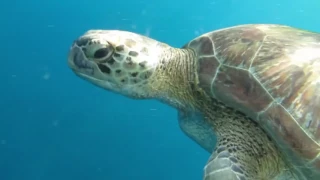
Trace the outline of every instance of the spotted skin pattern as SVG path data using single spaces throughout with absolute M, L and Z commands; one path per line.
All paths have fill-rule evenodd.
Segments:
M 151 66 L 147 65 L 148 61 L 148 49 L 145 47 L 136 47 L 137 43 L 132 39 L 128 39 L 121 43 L 113 49 L 113 54 L 105 59 L 97 63 L 98 66 L 101 72 L 108 76 L 112 77 L 114 82 L 115 81 L 120 84 L 137 84 L 146 83 L 146 81 L 151 75 L 153 72 L 147 69 Z M 83 38 L 78 40 L 75 44 L 84 52 L 93 45 L 100 44 L 102 43 L 99 40 L 89 39 L 84 36 Z M 145 61 L 140 57 L 146 57 Z

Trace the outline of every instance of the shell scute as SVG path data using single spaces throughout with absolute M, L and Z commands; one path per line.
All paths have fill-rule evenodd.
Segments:
M 197 71 L 202 72 L 198 74 L 199 76 L 199 86 L 205 90 L 206 92 L 210 92 L 211 90 L 211 83 L 213 79 L 213 77 L 212 76 L 217 73 L 220 63 L 218 61 L 215 56 L 210 56 L 212 57 L 202 57 L 198 59 L 199 61 L 199 70 Z
M 200 37 L 195 39 L 188 44 L 187 46 L 195 50 L 196 53 L 197 51 L 198 56 L 213 56 L 214 54 L 214 46 L 211 39 L 209 37 L 205 36 L 200 36 Z
M 271 130 L 276 133 L 270 135 L 276 138 L 281 137 L 282 140 L 291 147 L 294 152 L 298 153 L 302 157 L 309 159 L 314 159 L 318 155 L 319 151 L 318 146 L 304 131 L 297 123 L 297 122 L 293 120 L 291 114 L 285 110 L 282 105 L 277 103 L 273 103 L 266 111 L 260 114 L 261 119 L 259 120 L 266 122 L 265 125 L 269 127 L 266 128 Z
M 247 69 L 250 67 L 252 59 L 254 58 L 257 52 L 260 48 L 266 36 L 264 32 L 256 28 L 252 27 L 240 27 L 236 29 L 229 29 L 222 31 L 216 32 L 209 35 L 214 43 L 215 47 L 216 55 L 222 64 L 229 66 L 237 67 Z
M 211 86 L 211 91 L 214 96 L 221 98 L 221 100 L 228 104 L 232 104 L 238 108 L 238 109 L 250 114 L 253 115 L 258 112 L 262 111 L 272 103 L 272 99 L 266 91 L 250 72 L 246 70 L 233 68 L 225 66 L 221 66 L 215 79 Z M 247 111 L 248 108 L 251 111 Z

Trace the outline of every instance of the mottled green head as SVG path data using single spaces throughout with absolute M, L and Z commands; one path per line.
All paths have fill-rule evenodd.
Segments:
M 148 87 L 154 73 L 161 59 L 164 50 L 169 47 L 164 44 L 144 36 L 129 32 L 113 30 L 90 30 L 76 40 L 73 44 L 70 50 L 68 60 L 69 67 L 80 77 L 96 85 L 111 91 L 119 93 L 130 97 L 139 98 L 148 98 L 150 94 Z

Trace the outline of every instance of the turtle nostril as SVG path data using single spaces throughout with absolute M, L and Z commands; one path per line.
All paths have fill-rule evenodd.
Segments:
M 98 59 L 106 57 L 109 53 L 109 52 L 108 48 L 100 48 L 102 49 L 98 49 L 94 54 L 94 58 L 98 58 Z

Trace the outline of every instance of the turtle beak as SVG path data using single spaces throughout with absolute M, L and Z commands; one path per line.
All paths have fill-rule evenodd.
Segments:
M 78 70 L 76 69 L 81 68 L 81 62 L 83 61 L 83 57 L 81 57 L 81 52 L 78 51 L 80 51 L 78 47 L 76 46 L 72 46 L 69 51 L 68 58 L 68 66 L 73 70 Z
M 73 53 L 72 48 L 70 48 L 70 50 L 68 54 L 68 59 L 67 64 L 68 62 L 68 67 L 73 70 L 74 70 L 76 66 L 75 65 L 74 60 L 73 62 L 74 55 L 74 51 Z
M 70 49 L 68 56 L 68 64 L 69 68 L 73 70 L 76 74 L 85 74 L 89 76 L 92 76 L 93 74 L 94 65 L 89 61 L 87 59 L 85 55 L 81 49 L 77 46 L 72 46 Z

